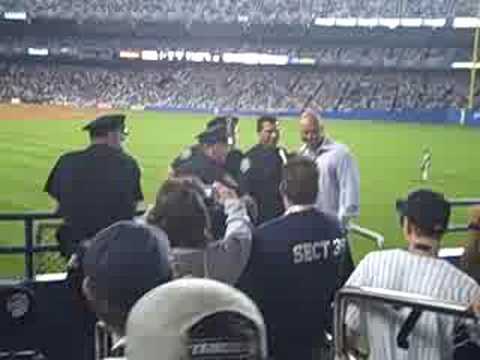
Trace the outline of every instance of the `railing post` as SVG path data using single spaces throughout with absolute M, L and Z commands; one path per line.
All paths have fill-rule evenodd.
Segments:
M 25 275 L 28 280 L 33 280 L 34 276 L 33 263 L 33 252 L 34 248 L 33 239 L 33 219 L 30 217 L 24 219 L 25 229 L 25 242 L 26 247 L 25 258 Z

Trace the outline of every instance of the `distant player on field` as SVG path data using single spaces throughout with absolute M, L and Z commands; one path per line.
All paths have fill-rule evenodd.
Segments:
M 429 180 L 430 171 L 432 164 L 432 154 L 430 148 L 426 148 L 423 150 L 423 154 L 421 163 L 420 167 L 421 173 L 421 178 L 424 182 Z

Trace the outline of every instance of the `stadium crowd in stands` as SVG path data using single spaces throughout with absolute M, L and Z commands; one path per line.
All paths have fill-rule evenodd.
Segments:
M 96 58 L 107 60 L 116 58 L 121 51 L 127 49 L 163 49 L 164 56 L 169 51 L 175 52 L 174 59 L 182 61 L 185 57 L 176 55 L 187 52 L 208 52 L 213 54 L 251 52 L 287 55 L 293 57 L 306 57 L 315 59 L 318 65 L 329 66 L 396 68 L 408 69 L 449 69 L 454 61 L 469 61 L 471 54 L 470 49 L 452 48 L 407 48 L 351 47 L 346 48 L 336 47 L 314 48 L 303 47 L 296 48 L 273 46 L 245 44 L 237 47 L 222 46 L 217 48 L 208 46 L 200 47 L 193 42 L 168 40 L 121 38 L 106 39 L 98 38 L 87 38 L 70 36 L 43 38 L 6 36 L 0 42 L 0 54 L 10 55 L 27 53 L 28 48 L 47 48 L 52 55 L 61 55 L 79 59 Z
M 344 0 L 340 1 L 320 0 L 263 0 L 257 1 L 239 0 L 203 0 L 199 1 L 185 0 L 170 0 L 164 1 L 144 0 L 140 1 L 130 0 L 76 0 L 70 1 L 52 0 L 48 1 L 28 0 L 2 0 L 0 4 L 0 11 L 25 11 L 34 16 L 59 17 L 73 19 L 113 19 L 172 20 L 214 22 L 231 22 L 246 21 L 254 23 L 269 23 L 310 24 L 315 17 L 365 17 L 369 18 L 386 17 L 419 17 L 434 18 L 452 16 L 471 16 L 478 15 L 479 11 L 478 2 L 474 0 L 411 0 L 403 1 L 377 0 Z
M 261 67 L 215 64 L 190 64 L 179 62 L 148 69 L 95 67 L 56 65 L 30 65 L 6 64 L 0 65 L 0 101 L 9 101 L 15 97 L 25 102 L 38 102 L 56 104 L 71 104 L 79 106 L 94 106 L 100 104 L 108 104 L 114 107 L 128 107 L 134 105 L 156 105 L 177 108 L 207 109 L 224 108 L 243 110 L 282 110 L 303 107 L 308 100 L 311 107 L 328 110 L 332 109 L 345 110 L 358 108 L 396 110 L 415 108 L 431 109 L 464 106 L 468 87 L 467 73 L 425 71 L 421 72 L 411 71 L 319 69 L 300 70 L 294 67 Z M 477 89 L 477 105 L 480 99 Z

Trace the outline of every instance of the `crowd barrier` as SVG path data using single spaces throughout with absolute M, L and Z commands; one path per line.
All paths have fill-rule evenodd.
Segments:
M 389 305 L 395 308 L 402 308 L 410 310 L 409 314 L 400 328 L 396 337 L 397 346 L 405 350 L 409 348 L 409 338 L 418 320 L 423 312 L 432 312 L 446 316 L 453 316 L 457 318 L 468 319 L 474 321 L 478 320 L 472 310 L 466 305 L 457 303 L 441 301 L 430 297 L 409 293 L 383 289 L 364 287 L 359 288 L 351 287 L 345 287 L 338 291 L 335 298 L 334 314 L 335 346 L 336 360 L 347 360 L 368 359 L 368 349 L 363 349 L 358 353 L 354 354 L 349 351 L 349 347 L 347 343 L 345 320 L 348 305 L 352 302 L 357 301 L 366 301 L 372 304 Z M 478 358 L 478 354 L 479 348 L 468 341 L 462 344 L 458 344 L 453 355 L 454 360 L 463 360 Z
M 472 111 L 453 108 L 447 108 L 445 109 L 410 109 L 389 111 L 387 110 L 363 109 L 347 110 L 331 110 L 323 111 L 322 114 L 325 118 L 339 120 L 374 120 L 392 122 L 411 123 L 450 124 L 461 124 L 469 126 L 480 126 L 480 109 Z M 222 114 L 226 113 L 235 114 L 239 116 L 258 116 L 262 115 L 266 112 L 262 110 L 239 110 L 231 109 L 180 107 L 156 106 L 150 105 L 145 107 L 145 110 L 156 111 L 179 112 L 187 112 L 203 114 Z M 268 112 L 279 117 L 296 117 L 301 113 L 301 109 L 287 109 L 285 110 Z

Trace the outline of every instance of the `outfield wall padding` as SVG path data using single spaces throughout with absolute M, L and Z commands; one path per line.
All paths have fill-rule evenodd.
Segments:
M 371 120 L 412 123 L 447 124 L 460 124 L 462 117 L 462 111 L 455 108 L 448 108 L 446 109 L 433 109 L 429 110 L 423 109 L 410 109 L 390 111 L 384 110 L 361 109 L 349 110 L 330 110 L 322 112 L 323 116 L 330 119 L 343 120 Z M 186 112 L 210 114 L 215 113 L 234 113 L 240 116 L 258 116 L 264 114 L 264 111 L 254 110 L 243 110 L 237 111 L 234 109 L 218 109 L 179 107 L 151 106 L 146 106 L 145 110 L 180 112 Z M 464 125 L 476 126 L 480 126 L 480 110 L 475 111 L 465 111 L 464 120 Z M 296 109 L 291 109 L 283 111 L 268 112 L 277 116 L 291 116 L 295 117 L 299 115 L 302 110 Z

